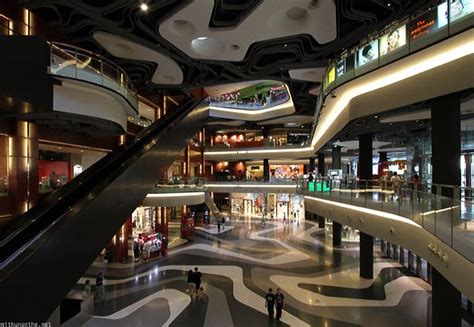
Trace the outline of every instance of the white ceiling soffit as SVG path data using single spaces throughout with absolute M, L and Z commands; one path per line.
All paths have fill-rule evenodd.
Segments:
M 244 122 L 246 121 L 215 121 L 213 122 L 208 122 L 207 125 L 216 125 L 233 126 L 240 126 L 246 123 Z
M 183 82 L 183 73 L 180 66 L 171 58 L 161 53 L 122 37 L 108 33 L 102 32 L 94 32 L 93 37 L 110 53 L 116 57 L 137 60 L 155 62 L 158 66 L 155 71 L 152 78 L 152 82 L 156 84 L 165 84 L 178 85 Z
M 213 9 L 214 1 L 201 1 L 195 0 L 171 16 L 159 25 L 159 33 L 170 42 L 191 57 L 199 59 L 207 59 L 231 61 L 242 61 L 247 53 L 249 46 L 253 43 L 266 40 L 301 34 L 310 34 L 318 43 L 323 44 L 333 41 L 337 37 L 336 8 L 333 0 L 321 0 L 316 8 L 309 6 L 310 0 L 293 0 L 289 1 L 281 0 L 266 0 L 259 5 L 238 25 L 231 29 L 209 29 L 209 23 Z
M 318 87 L 314 87 L 309 90 L 308 93 L 313 95 L 318 96 L 320 93 L 320 86 L 316 86 Z
M 252 81 L 248 81 L 233 83 L 204 87 L 205 92 L 210 96 L 213 97 L 219 96 L 223 94 L 231 93 L 257 84 L 260 83 L 267 82 L 267 80 L 256 80 Z M 275 84 L 281 84 L 281 82 L 279 82 L 275 81 Z
M 431 117 L 431 112 L 428 108 L 428 110 L 416 111 L 418 112 L 404 113 L 395 115 L 385 116 L 378 121 L 381 123 L 391 123 L 402 122 L 419 120 L 423 120 L 430 119 Z
M 295 80 L 300 80 L 314 82 L 321 82 L 325 69 L 324 67 L 321 67 L 317 68 L 311 68 L 297 69 L 293 69 L 289 70 L 289 77 Z
M 312 117 L 314 116 L 297 115 L 293 115 L 291 116 L 283 117 L 266 121 L 258 123 L 258 125 L 282 124 L 284 124 L 288 127 L 295 127 L 299 126 L 303 124 L 312 123 L 314 118 Z
M 352 140 L 354 141 L 336 142 L 334 144 L 342 147 L 348 149 L 358 149 L 359 147 L 359 141 L 357 140 Z M 388 142 L 373 141 L 373 148 L 376 149 L 377 149 L 383 146 L 389 145 L 392 143 Z

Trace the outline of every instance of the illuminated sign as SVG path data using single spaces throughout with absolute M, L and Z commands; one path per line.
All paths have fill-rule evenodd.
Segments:
M 346 70 L 346 61 L 347 60 L 343 59 L 337 63 L 336 70 L 336 77 L 338 78 L 345 74 Z
M 332 83 L 333 81 L 334 83 L 335 77 L 335 67 L 331 67 L 329 71 L 327 76 L 327 80 L 326 85 L 328 85 Z
M 378 57 L 378 40 L 375 40 L 358 49 L 358 67 L 362 66 L 368 63 L 377 59 Z
M 393 30 L 380 38 L 380 55 L 382 56 L 387 54 L 393 51 L 406 45 L 406 25 L 405 25 Z
M 314 181 L 312 182 L 308 182 L 308 191 L 310 192 L 314 192 L 315 188 L 315 183 Z

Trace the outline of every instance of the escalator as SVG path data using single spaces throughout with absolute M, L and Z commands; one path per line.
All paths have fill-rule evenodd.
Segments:
M 0 316 L 2 321 L 23 322 L 45 322 L 105 246 L 159 180 L 189 141 L 203 126 L 208 114 L 207 106 L 195 100 L 189 100 L 177 110 L 141 131 L 136 138 L 105 157 L 69 183 L 46 198 L 25 214 L 16 218 L 13 224 L 0 237 Z M 127 241 L 121 238 L 118 242 Z

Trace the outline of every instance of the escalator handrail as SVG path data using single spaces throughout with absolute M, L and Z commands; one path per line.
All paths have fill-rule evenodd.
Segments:
M 107 183 L 115 179 L 117 170 L 124 167 L 128 160 L 132 158 L 139 150 L 144 148 L 148 144 L 162 131 L 174 121 L 180 117 L 184 117 L 187 113 L 196 107 L 199 101 L 192 99 L 188 99 L 181 108 L 166 116 L 162 119 L 155 122 L 147 128 L 139 132 L 134 140 L 129 141 L 120 147 L 115 151 L 104 157 L 83 173 L 67 184 L 44 199 L 36 206 L 26 213 L 16 218 L 14 225 L 3 233 L 0 243 L 0 268 L 3 268 L 2 264 L 18 250 L 22 248 L 50 225 L 56 222 L 71 206 L 90 194 L 99 189 Z M 8 246 L 14 243 L 18 244 L 14 248 Z

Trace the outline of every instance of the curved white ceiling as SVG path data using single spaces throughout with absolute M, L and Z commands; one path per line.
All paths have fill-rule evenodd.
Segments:
M 321 82 L 325 69 L 324 67 L 320 67 L 316 68 L 312 68 L 294 69 L 289 70 L 289 76 L 293 79 L 297 80 L 301 80 L 315 82 Z
M 250 45 L 256 42 L 300 34 L 310 34 L 320 45 L 334 40 L 337 36 L 336 7 L 333 0 L 321 0 L 317 9 L 309 6 L 310 0 L 265 0 L 259 5 L 238 25 L 231 29 L 227 28 L 223 29 L 209 28 L 209 23 L 215 1 L 201 1 L 195 0 L 175 13 L 159 25 L 159 31 L 162 36 L 192 58 L 232 61 L 242 61 Z
M 180 66 L 171 58 L 161 53 L 117 35 L 104 32 L 94 32 L 93 37 L 110 53 L 116 57 L 129 59 L 155 62 L 158 66 L 153 75 L 152 82 L 156 84 L 168 84 L 177 85 L 183 83 L 183 73 Z

